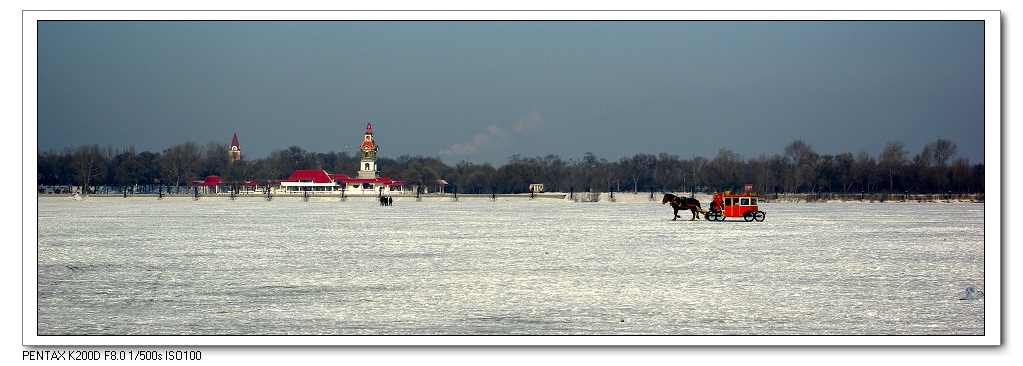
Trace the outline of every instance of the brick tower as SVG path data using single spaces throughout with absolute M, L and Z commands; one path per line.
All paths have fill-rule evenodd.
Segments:
M 235 162 L 241 160 L 241 153 L 240 146 L 238 142 L 237 134 L 235 133 L 230 147 L 229 154 L 229 162 L 233 164 Z

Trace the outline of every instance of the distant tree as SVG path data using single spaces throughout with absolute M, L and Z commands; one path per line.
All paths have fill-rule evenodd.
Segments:
M 558 156 L 553 154 L 548 155 L 538 158 L 537 162 L 540 166 L 541 171 L 538 183 L 543 183 L 545 186 L 545 190 L 552 191 L 567 191 L 571 184 L 568 179 L 570 175 L 568 164 Z
M 242 159 L 234 162 L 226 167 L 226 172 L 223 178 L 229 182 L 240 184 L 246 182 L 244 181 L 258 180 L 256 173 L 256 164 L 253 162 L 248 160 L 243 157 Z
M 68 169 L 68 165 L 69 154 L 59 154 L 52 150 L 41 152 L 38 153 L 37 162 L 37 185 L 66 185 L 71 183 L 71 176 L 73 175 Z
M 974 164 L 972 171 L 973 171 L 972 184 L 975 186 L 970 189 L 970 191 L 983 193 L 984 189 L 985 179 L 984 164 Z
M 497 169 L 497 177 L 496 182 L 499 193 L 527 193 L 531 183 L 539 182 L 539 165 L 522 161 L 512 162 Z
M 931 189 L 941 192 L 948 192 L 951 187 L 951 170 L 948 163 L 954 157 L 957 152 L 957 146 L 954 142 L 943 139 L 938 139 L 925 147 L 923 154 L 929 154 L 929 161 L 934 165 L 928 167 L 924 175 L 929 183 Z
M 199 170 L 200 158 L 200 150 L 197 144 L 191 141 L 186 142 L 186 143 L 175 145 L 164 151 L 160 166 L 162 175 L 176 187 L 180 187 L 182 182 L 187 182 L 196 178 Z
M 339 153 L 332 165 L 328 165 L 331 172 L 336 173 L 348 174 L 358 170 L 354 168 L 358 165 L 358 158 L 354 156 L 350 155 L 346 152 Z M 381 173 L 383 174 L 384 170 L 394 165 L 387 160 L 393 161 L 393 159 L 379 158 L 378 160 L 378 164 L 381 168 Z M 396 176 L 396 174 L 387 174 L 384 176 Z
M 703 183 L 715 190 L 734 190 L 741 184 L 738 180 L 739 174 L 742 170 L 743 161 L 742 156 L 726 148 L 721 148 L 715 158 L 711 160 L 702 171 L 700 176 Z
M 900 141 L 896 140 L 887 143 L 879 159 L 879 166 L 886 175 L 887 175 L 889 183 L 889 191 L 894 191 L 895 186 L 894 184 L 895 178 L 905 166 L 906 162 L 906 152 L 904 143 Z
M 816 186 L 819 173 L 819 166 L 818 165 L 820 157 L 811 146 L 802 140 L 796 140 L 785 147 L 785 156 L 792 162 L 793 180 L 793 184 L 792 191 L 796 191 L 801 187 L 805 185 L 810 192 L 816 191 Z
M 587 152 L 576 167 L 579 171 L 581 190 L 588 190 L 603 191 L 610 186 L 609 180 L 611 179 L 610 174 L 611 170 L 606 159 L 598 158 L 593 152 Z
M 425 187 L 433 186 L 437 181 L 442 179 L 448 173 L 450 168 L 443 164 L 441 160 L 435 157 L 409 156 L 405 155 L 400 157 L 393 162 L 397 169 L 401 169 L 401 171 L 393 176 L 407 184 Z
M 932 166 L 933 153 L 931 143 L 924 146 L 921 152 L 913 157 L 905 168 L 905 181 L 903 185 L 916 191 L 928 191 L 939 186 L 940 172 Z
M 340 155 L 334 152 L 329 152 L 327 153 L 316 153 L 315 158 L 317 162 L 317 168 L 325 170 L 331 173 L 341 173 L 342 171 L 334 168 L 339 166 Z
M 957 157 L 952 163 L 951 169 L 952 183 L 955 187 L 956 192 L 967 192 L 973 189 L 973 177 L 969 160 L 963 157 Z
M 832 183 L 834 180 L 837 168 L 834 155 L 827 154 L 821 155 L 816 165 L 816 178 L 814 185 L 820 189 L 812 189 L 811 192 L 828 192 L 832 191 Z
M 160 165 L 162 158 L 161 154 L 147 151 L 136 154 L 136 158 L 143 167 L 142 170 L 144 171 L 142 183 L 148 184 L 151 183 L 156 183 L 161 176 L 161 169 Z
M 785 187 L 784 183 L 785 179 L 784 175 L 788 168 L 785 158 L 782 155 L 776 154 L 769 157 L 765 155 L 761 155 L 754 159 L 750 159 L 747 163 L 747 168 L 752 174 L 752 181 L 754 185 L 754 189 L 760 192 L 774 192 L 783 191 Z
M 640 192 L 639 185 L 640 180 L 651 175 L 654 169 L 656 158 L 654 155 L 646 154 L 637 154 L 630 158 L 623 157 L 619 162 L 623 172 L 633 185 L 633 192 Z
M 681 191 L 685 184 L 684 176 L 683 163 L 679 156 L 665 153 L 660 153 L 655 161 L 655 166 L 652 172 L 652 178 L 658 189 L 666 192 Z
M 712 161 L 699 155 L 684 160 L 673 154 L 638 154 L 611 162 L 589 151 L 580 159 L 573 158 L 566 161 L 553 154 L 534 157 L 512 155 L 505 165 L 475 164 L 463 160 L 450 167 L 438 157 L 402 155 L 395 159 L 379 156 L 380 175 L 418 185 L 431 185 L 438 179 L 448 180 L 448 188 L 458 192 L 490 193 L 494 188 L 502 192 L 527 192 L 530 183 L 543 183 L 548 191 L 600 192 L 625 188 L 640 192 L 651 188 L 669 191 L 741 189 L 742 183 L 753 183 L 758 192 L 817 192 L 839 190 L 843 192 L 911 191 L 922 193 L 973 192 L 984 193 L 984 164 L 970 164 L 966 158 L 956 158 L 957 146 L 951 140 L 938 139 L 907 161 L 905 145 L 900 141 L 890 141 L 877 158 L 862 150 L 856 155 L 844 152 L 833 155 L 820 155 L 804 140 L 796 140 L 785 147 L 784 154 L 764 155 L 748 160 L 724 147 Z M 120 150 L 87 145 L 74 149 L 65 148 L 59 155 L 52 150 L 39 152 L 37 159 L 37 181 L 39 185 L 119 185 L 148 184 L 158 179 L 164 184 L 179 186 L 184 182 L 207 175 L 220 175 L 222 181 L 237 182 L 254 179 L 263 181 L 284 179 L 297 169 L 320 169 L 352 176 L 358 172 L 359 158 L 345 153 L 311 153 L 297 146 L 271 152 L 266 158 L 228 163 L 226 144 L 211 142 L 202 148 L 190 141 L 172 147 L 160 153 L 143 152 L 136 154 L 133 147 Z
M 683 162 L 683 168 L 684 172 L 683 176 L 693 178 L 686 185 L 693 187 L 693 191 L 697 190 L 700 186 L 706 188 L 706 184 L 700 178 L 705 167 L 709 164 L 709 160 L 707 158 L 700 156 L 695 156 Z
M 113 184 L 121 186 L 132 186 L 138 184 L 146 184 L 151 182 L 146 180 L 149 176 L 149 168 L 137 155 L 133 147 L 125 150 L 114 158 L 114 171 Z
M 310 159 L 310 154 L 305 150 L 298 146 L 294 145 L 283 151 L 284 162 L 288 164 L 288 166 L 284 173 L 289 175 L 296 170 L 303 170 L 314 169 L 316 168 L 315 159 Z
M 198 177 L 215 176 L 220 176 L 224 181 L 231 178 L 226 176 L 228 166 L 230 165 L 229 152 L 229 145 L 222 142 L 214 141 L 209 141 L 205 147 L 199 151 L 200 156 Z
M 297 170 L 306 169 L 312 169 L 306 162 L 306 151 L 298 146 L 292 146 L 285 150 L 273 150 L 268 157 L 261 162 L 260 168 L 257 173 L 263 180 L 277 180 L 284 179 L 288 177 Z
M 858 155 L 853 165 L 852 172 L 854 182 L 858 185 L 861 192 L 873 192 L 877 177 L 877 164 L 876 159 L 869 154 L 864 148 Z
M 497 169 L 488 163 L 476 166 L 474 165 L 462 185 L 465 188 L 466 192 L 481 194 L 488 193 L 496 183 Z
M 955 156 L 957 152 L 957 147 L 956 143 L 949 140 L 942 139 L 938 139 L 930 145 L 933 152 L 934 163 L 941 168 L 945 168 L 951 158 Z
M 82 187 L 82 193 L 87 195 L 89 186 L 94 178 L 102 176 L 106 170 L 106 164 L 103 153 L 97 144 L 85 145 L 81 146 L 74 151 L 71 157 L 71 165 L 78 181 Z
M 841 185 L 842 191 L 844 193 L 848 193 L 855 183 L 855 176 L 853 167 L 855 164 L 855 159 L 851 153 L 846 152 L 836 155 L 834 161 L 834 172 L 833 179 Z

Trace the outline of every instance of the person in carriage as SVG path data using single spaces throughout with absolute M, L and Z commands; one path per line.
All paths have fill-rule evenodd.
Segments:
M 719 211 L 723 210 L 723 201 L 722 194 L 719 192 L 714 192 L 713 199 L 710 205 L 710 210 L 713 211 Z

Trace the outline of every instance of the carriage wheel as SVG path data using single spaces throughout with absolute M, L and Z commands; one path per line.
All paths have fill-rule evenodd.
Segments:
M 755 218 L 753 218 L 753 213 L 751 212 L 746 212 L 744 213 L 743 214 L 743 219 L 747 222 L 751 221 Z
M 755 211 L 753 217 L 757 222 L 763 222 L 765 218 L 765 212 L 761 211 Z
M 716 211 L 715 216 L 715 220 L 718 221 L 724 221 L 725 217 L 722 211 Z

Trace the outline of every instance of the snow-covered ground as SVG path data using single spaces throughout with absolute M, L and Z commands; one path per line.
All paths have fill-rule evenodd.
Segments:
M 984 204 L 959 203 L 767 203 L 765 222 L 745 222 L 740 218 L 720 222 L 671 220 L 672 209 L 646 194 L 616 194 L 618 199 L 589 203 L 515 197 L 424 198 L 400 197 L 387 207 L 370 198 L 326 198 L 276 197 L 269 202 L 262 199 L 110 197 L 44 197 L 38 199 L 38 276 L 36 324 L 38 335 L 558 335 L 771 336 L 781 335 L 956 336 L 985 335 L 985 298 L 966 289 L 985 290 L 985 253 Z M 684 336 L 668 343 L 688 343 Z M 777 340 L 797 344 L 801 339 Z M 376 337 L 370 343 L 389 343 Z

